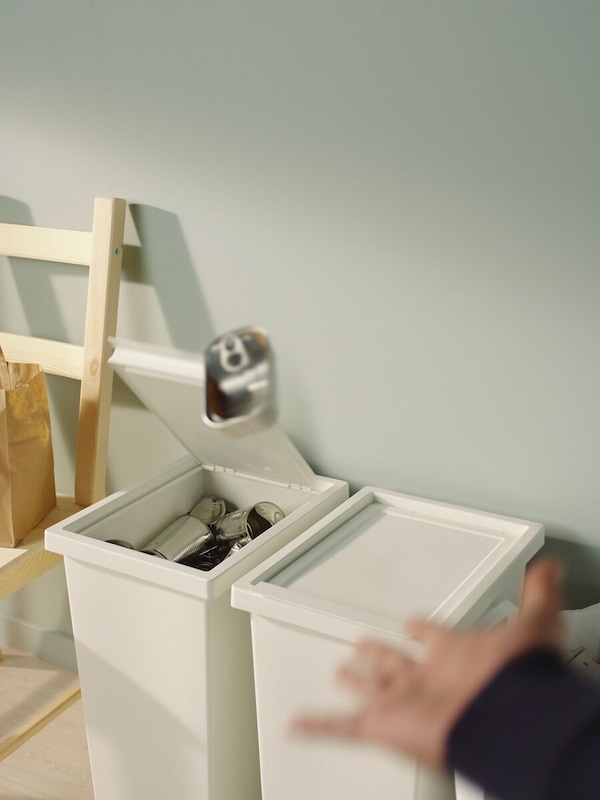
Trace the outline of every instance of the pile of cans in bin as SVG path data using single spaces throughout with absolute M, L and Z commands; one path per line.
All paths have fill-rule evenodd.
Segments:
M 154 537 L 142 548 L 142 552 L 206 571 L 212 569 L 285 517 L 283 511 L 273 503 L 266 501 L 241 509 L 235 509 L 222 498 L 214 496 L 204 496 L 188 513 L 178 516 L 169 526 Z M 134 549 L 129 542 L 119 539 L 111 539 L 110 543 Z

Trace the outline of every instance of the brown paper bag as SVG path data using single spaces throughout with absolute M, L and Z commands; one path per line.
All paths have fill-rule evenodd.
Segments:
M 7 363 L 0 347 L 0 546 L 15 547 L 43 518 L 56 504 L 54 466 L 48 401 L 44 374 L 37 364 Z

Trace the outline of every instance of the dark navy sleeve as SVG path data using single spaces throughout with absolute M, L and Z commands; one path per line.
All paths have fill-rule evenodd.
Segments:
M 600 800 L 600 684 L 569 669 L 555 653 L 537 651 L 512 661 L 480 694 L 456 723 L 449 738 L 447 757 L 449 766 L 483 788 L 499 800 Z

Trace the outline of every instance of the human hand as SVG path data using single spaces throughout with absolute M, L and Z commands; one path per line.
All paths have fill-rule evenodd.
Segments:
M 292 721 L 292 731 L 303 734 L 356 739 L 378 743 L 407 754 L 434 768 L 444 767 L 447 742 L 453 726 L 475 697 L 509 661 L 530 650 L 542 648 L 560 651 L 563 637 L 560 613 L 562 606 L 560 565 L 555 561 L 541 560 L 529 568 L 523 583 L 520 607 L 515 618 L 492 630 L 469 632 L 454 630 L 421 620 L 413 620 L 407 626 L 407 634 L 423 644 L 425 657 L 420 663 L 393 647 L 372 641 L 361 641 L 356 645 L 353 662 L 337 669 L 338 681 L 357 694 L 362 706 L 357 713 L 299 717 Z

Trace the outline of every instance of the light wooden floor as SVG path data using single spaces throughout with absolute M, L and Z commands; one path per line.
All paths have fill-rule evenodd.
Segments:
M 24 745 L 0 763 L 0 800 L 94 800 L 86 742 L 82 703 L 78 701 Z
M 22 746 L 0 761 L 0 800 L 94 800 L 86 741 L 82 702 L 78 700 Z M 55 696 L 60 696 L 78 686 L 76 673 L 10 649 L 4 649 L 5 658 L 0 666 L 0 738 L 5 743 L 10 740 L 12 731 L 19 730 L 23 722 Z

